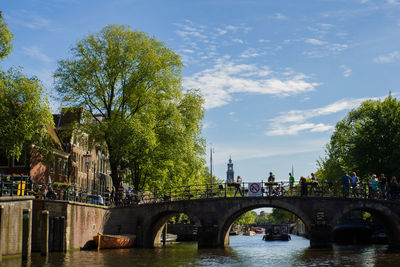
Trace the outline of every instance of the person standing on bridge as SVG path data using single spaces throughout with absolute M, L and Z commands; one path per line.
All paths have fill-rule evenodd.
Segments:
M 239 175 L 237 178 L 237 181 L 235 185 L 236 187 L 235 196 L 234 194 L 235 198 L 238 192 L 243 198 L 243 193 L 241 188 L 242 180 L 242 179 Z
M 275 177 L 272 172 L 269 173 L 268 182 L 268 191 L 269 189 L 268 195 L 271 196 L 272 192 L 273 183 L 275 182 Z
M 359 179 L 356 174 L 356 172 L 353 172 L 352 174 L 351 181 L 351 185 L 352 189 L 353 197 L 357 198 L 358 196 L 358 187 L 357 189 L 358 185 Z
M 349 197 L 349 193 L 350 189 L 351 178 L 348 174 L 348 172 L 344 172 L 346 173 L 338 180 L 342 182 L 343 186 L 343 196 L 345 197 Z
M 378 183 L 377 179 L 376 174 L 373 174 L 371 179 L 370 179 L 368 183 L 369 187 L 369 192 L 370 190 L 369 197 L 372 198 L 377 198 L 378 192 Z
M 381 172 L 379 179 L 379 185 L 381 193 L 381 198 L 384 199 L 386 198 L 387 186 L 388 181 L 384 174 L 382 173 Z
M 307 196 L 307 181 L 305 177 L 303 176 L 302 175 L 299 181 L 299 183 L 301 187 L 301 196 Z
M 295 179 L 292 174 L 293 173 L 289 173 L 289 183 L 290 195 L 293 196 L 293 191 Z
M 317 190 L 318 184 L 318 180 L 313 172 L 312 174 L 311 172 L 311 180 L 310 178 L 311 184 L 311 192 L 314 196 L 315 195 Z

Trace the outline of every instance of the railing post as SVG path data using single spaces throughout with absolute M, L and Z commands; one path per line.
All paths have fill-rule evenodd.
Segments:
M 261 181 L 261 191 L 263 197 L 264 195 L 264 184 L 262 179 Z
M 41 255 L 45 256 L 48 255 L 49 247 L 48 245 L 49 241 L 49 211 L 45 210 L 43 212 L 42 210 L 41 225 Z
M 2 205 L 0 205 L 0 264 L 1 266 L 2 258 L 3 249 L 1 239 L 2 241 L 2 235 L 3 229 L 2 227 L 3 223 L 2 223 L 4 219 L 4 206 Z
M 227 183 L 225 183 L 225 188 L 224 186 L 225 192 L 225 199 L 227 196 Z
M 23 226 L 22 233 L 22 260 L 26 260 L 30 257 L 31 253 L 31 210 L 29 209 L 24 209 L 23 212 Z

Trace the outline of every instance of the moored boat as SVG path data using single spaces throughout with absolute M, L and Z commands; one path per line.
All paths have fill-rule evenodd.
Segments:
M 96 246 L 99 246 L 99 239 L 100 241 L 100 247 L 101 249 L 122 248 L 128 248 L 133 247 L 134 242 L 136 237 L 135 235 L 107 235 L 99 234 L 95 236 L 94 235 L 93 240 L 96 244 Z
M 263 236 L 263 240 L 266 241 L 288 241 L 292 239 L 288 233 L 288 226 L 286 225 L 277 224 L 275 225 L 270 225 L 270 227 L 269 228 L 265 230 L 265 235 Z
M 255 230 L 256 234 L 262 234 L 264 232 L 264 228 L 259 227 L 255 227 Z
M 253 236 L 257 234 L 255 232 L 251 230 L 248 230 L 244 232 L 243 231 L 243 235 L 249 236 Z

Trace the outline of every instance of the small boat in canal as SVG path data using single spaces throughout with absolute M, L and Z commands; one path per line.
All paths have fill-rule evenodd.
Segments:
M 255 227 L 255 229 L 254 229 L 257 235 L 258 234 L 262 234 L 264 232 L 264 228 L 259 227 Z
M 134 242 L 137 236 L 133 235 L 107 235 L 99 234 L 93 237 L 93 241 L 95 242 L 96 246 L 99 246 L 99 240 L 100 242 L 100 248 L 102 249 L 123 248 L 128 248 L 133 247 Z
M 255 232 L 251 230 L 245 230 L 247 231 L 243 232 L 243 235 L 249 236 L 253 236 L 256 235 L 256 232 Z
M 278 224 L 276 225 L 272 225 L 269 227 L 265 229 L 265 235 L 263 236 L 263 240 L 266 241 L 288 241 L 292 239 L 288 233 L 288 226 L 286 225 L 282 225 Z

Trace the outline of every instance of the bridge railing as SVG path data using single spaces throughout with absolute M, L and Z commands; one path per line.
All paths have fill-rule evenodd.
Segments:
M 248 197 L 256 196 L 259 197 L 333 197 L 356 198 L 369 198 L 392 199 L 397 199 L 398 195 L 384 195 L 373 192 L 367 183 L 360 183 L 357 187 L 353 188 L 350 186 L 347 187 L 341 183 L 321 182 L 307 182 L 304 184 L 291 184 L 287 182 L 280 181 L 276 182 L 266 182 L 262 181 L 260 182 L 226 183 L 221 183 L 212 185 L 190 185 L 171 188 L 168 192 L 161 195 L 156 193 L 147 193 L 145 197 L 135 203 L 137 204 L 144 203 L 149 203 L 184 200 L 219 198 Z

